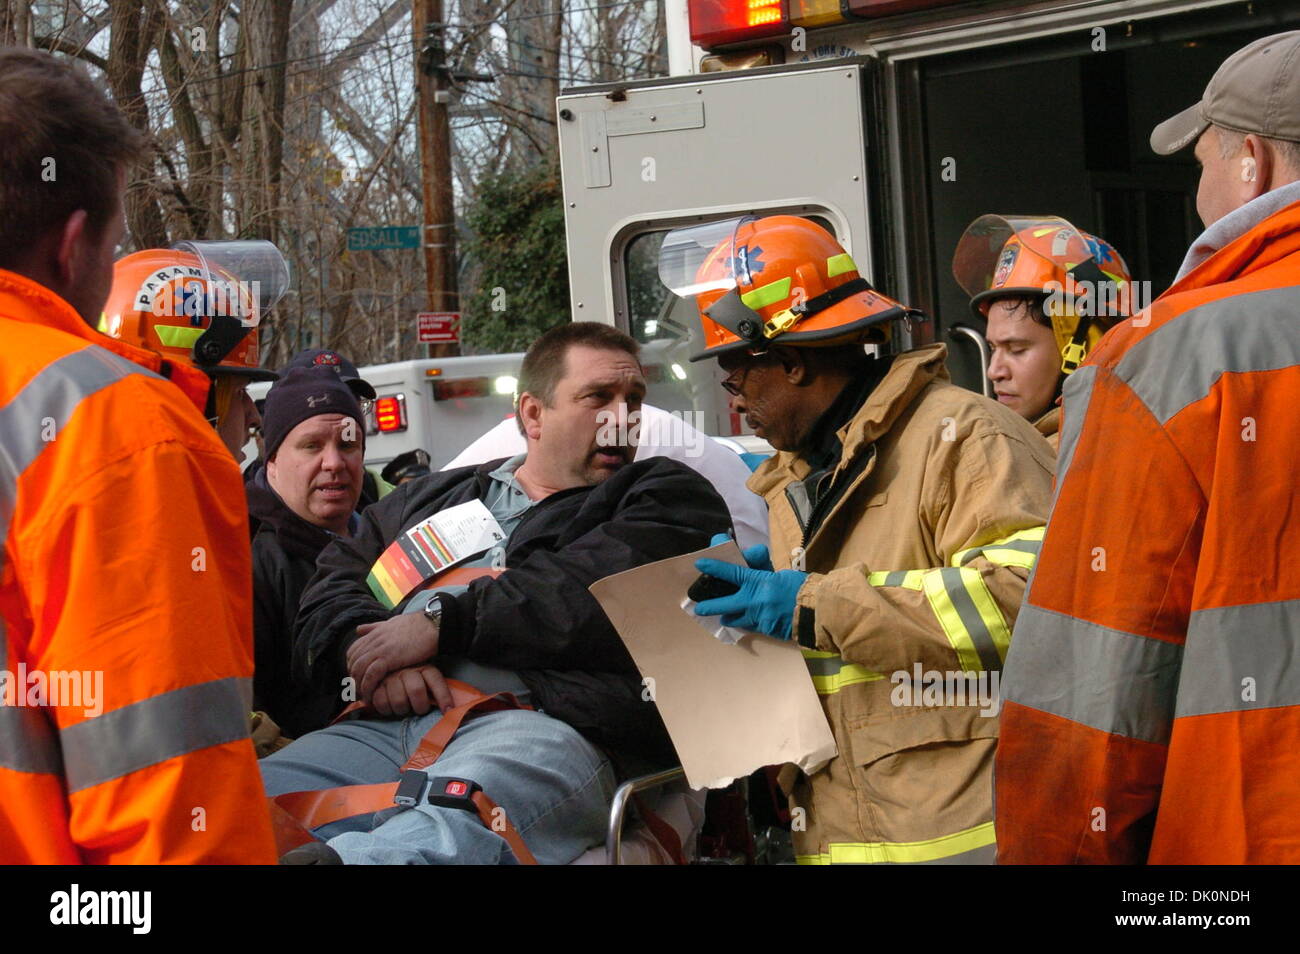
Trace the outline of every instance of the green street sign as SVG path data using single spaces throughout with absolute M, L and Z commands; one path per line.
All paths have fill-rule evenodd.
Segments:
M 408 249 L 416 249 L 421 247 L 420 233 L 422 229 L 418 226 L 384 226 L 375 227 L 349 228 L 347 235 L 347 247 L 349 251 Z

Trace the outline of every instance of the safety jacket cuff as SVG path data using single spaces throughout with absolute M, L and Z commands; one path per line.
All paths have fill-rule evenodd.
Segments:
M 817 648 L 815 607 L 816 591 L 824 577 L 822 574 L 809 574 L 807 579 L 797 594 L 793 630 L 794 637 L 801 646 L 811 649 Z

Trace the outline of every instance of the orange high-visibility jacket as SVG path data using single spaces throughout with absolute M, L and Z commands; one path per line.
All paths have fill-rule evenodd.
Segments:
M 1116 327 L 1067 383 L 1056 500 L 1030 590 L 1015 629 L 1003 682 L 1005 704 L 996 767 L 996 831 L 1001 863 L 1300 863 L 1300 475 L 1300 206 L 1298 202 L 1278 211 L 1207 259 L 1140 314 Z
M 250 559 L 243 488 L 236 465 L 195 407 L 207 392 L 203 374 L 188 368 L 173 369 L 173 383 L 158 376 L 159 358 L 96 334 L 59 296 L 20 275 L 0 272 L 0 863 L 129 863 L 272 862 L 275 850 L 248 728 L 252 668 Z

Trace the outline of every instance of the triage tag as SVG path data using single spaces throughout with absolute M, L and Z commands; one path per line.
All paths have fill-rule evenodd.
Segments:
M 486 506 L 478 499 L 440 511 L 401 533 L 371 568 L 366 581 L 377 599 L 390 610 L 424 583 L 450 567 L 486 552 L 505 538 L 505 534 Z

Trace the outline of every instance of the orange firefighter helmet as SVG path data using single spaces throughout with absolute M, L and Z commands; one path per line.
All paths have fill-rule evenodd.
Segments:
M 281 252 L 270 242 L 241 240 L 228 242 L 183 242 L 170 249 L 150 249 L 127 255 L 115 263 L 113 284 L 97 329 L 107 335 L 159 354 L 166 360 L 190 365 L 214 376 L 232 374 L 258 380 L 274 380 L 275 372 L 259 367 L 258 325 L 268 309 L 281 297 L 288 284 L 288 267 Z
M 677 295 L 696 299 L 703 329 L 705 350 L 690 359 L 695 361 L 739 349 L 760 353 L 777 340 L 785 344 L 822 346 L 860 342 L 878 344 L 884 352 L 892 353 L 910 348 L 912 310 L 873 289 L 861 275 L 853 259 L 827 230 L 806 219 L 785 214 L 761 218 L 747 216 L 678 229 L 666 236 L 659 257 L 659 278 Z
M 970 305 L 975 314 L 986 317 L 991 303 L 999 298 L 1032 298 L 1042 301 L 1062 357 L 1062 373 L 1071 374 L 1111 326 L 1132 312 L 1134 288 L 1127 265 L 1112 245 L 1058 217 L 983 215 L 968 226 L 959 241 L 953 260 L 953 273 L 960 287 L 971 296 Z

